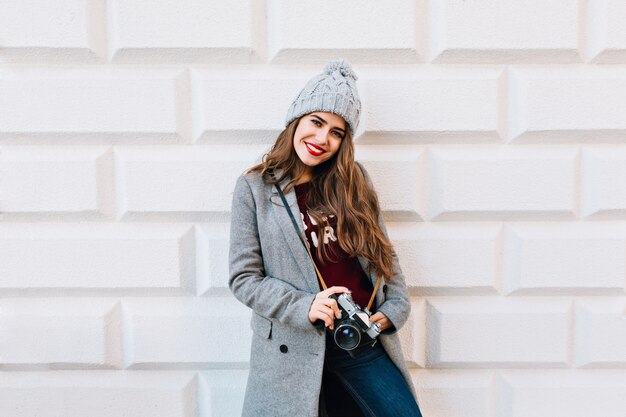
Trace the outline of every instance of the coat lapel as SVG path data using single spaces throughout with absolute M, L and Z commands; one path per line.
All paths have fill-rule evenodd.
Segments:
M 296 232 L 288 212 L 278 194 L 276 188 L 272 185 L 267 185 L 270 189 L 272 205 L 276 219 L 282 231 L 294 257 L 303 275 L 306 279 L 312 292 L 319 292 L 319 286 L 317 276 L 312 264 L 312 261 L 302 241 Z M 288 193 L 284 193 L 288 204 L 294 216 L 299 229 L 299 234 L 304 237 L 304 230 L 298 205 L 295 190 L 292 188 Z M 291 179 L 286 178 L 279 184 L 283 192 L 286 185 Z

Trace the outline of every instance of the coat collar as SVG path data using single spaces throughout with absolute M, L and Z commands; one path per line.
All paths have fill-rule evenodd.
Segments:
M 270 188 L 269 193 L 271 197 L 272 207 L 277 220 L 294 257 L 303 275 L 306 279 L 311 291 L 317 293 L 319 289 L 318 279 L 310 257 L 302 241 L 298 235 L 304 237 L 304 229 L 294 187 L 288 192 L 284 192 L 286 186 L 292 179 L 286 176 L 279 184 L 280 187 L 283 191 L 288 204 L 296 220 L 299 230 L 296 232 L 288 212 L 283 203 L 274 185 L 266 185 Z

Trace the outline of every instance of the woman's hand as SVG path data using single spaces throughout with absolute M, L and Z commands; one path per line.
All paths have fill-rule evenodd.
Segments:
M 315 321 L 320 320 L 324 322 L 325 326 L 332 330 L 334 329 L 334 318 L 341 318 L 341 313 L 336 301 L 329 297 L 333 294 L 342 293 L 352 293 L 348 288 L 341 286 L 328 287 L 325 291 L 318 292 L 310 308 L 308 316 L 311 323 L 315 323 Z
M 391 327 L 392 325 L 390 320 L 381 312 L 376 312 L 370 317 L 370 321 L 379 324 L 381 332 Z

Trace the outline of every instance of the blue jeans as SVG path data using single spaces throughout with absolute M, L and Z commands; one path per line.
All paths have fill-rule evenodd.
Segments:
M 327 347 L 325 360 L 323 380 L 322 403 L 325 407 L 326 415 L 322 409 L 321 416 L 363 416 L 382 417 L 387 416 L 422 417 L 420 410 L 402 375 L 386 353 L 379 341 L 370 349 L 361 353 L 355 358 L 350 357 L 346 351 L 337 347 L 332 339 L 327 337 Z

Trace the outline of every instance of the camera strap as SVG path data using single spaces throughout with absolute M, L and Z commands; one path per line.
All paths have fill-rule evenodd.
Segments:
M 279 194 L 284 206 L 287 210 L 296 233 L 305 247 L 310 258 L 319 280 L 321 284 L 323 289 L 326 290 L 327 286 L 314 261 L 308 245 L 304 238 L 301 234 L 295 218 L 288 204 L 283 192 L 277 182 L 275 186 Z M 371 311 L 372 306 L 375 299 L 375 296 L 381 281 L 381 277 L 378 276 L 371 296 L 367 306 L 367 310 Z

